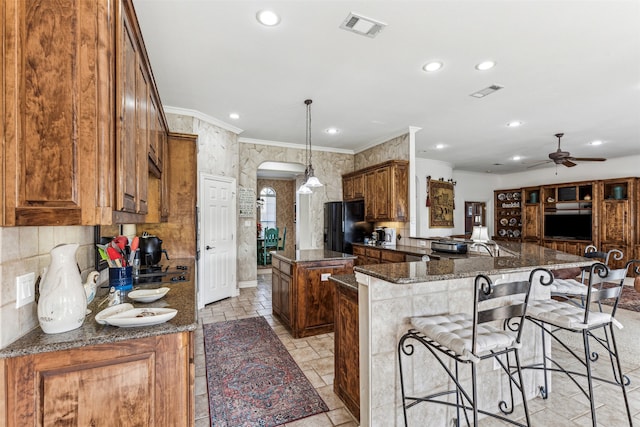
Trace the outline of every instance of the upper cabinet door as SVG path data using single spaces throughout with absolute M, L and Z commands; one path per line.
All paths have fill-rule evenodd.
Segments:
M 112 103 L 109 73 L 102 73 L 100 68 L 109 63 L 108 45 L 103 42 L 109 38 L 108 13 L 101 2 L 78 2 L 71 0 L 50 1 L 46 0 L 7 0 L 2 2 L 3 14 L 2 66 L 4 110 L 3 115 L 5 161 L 4 204 L 5 210 L 4 225 L 71 225 L 96 223 L 108 178 L 96 171 L 101 143 L 109 144 L 110 138 L 109 120 Z

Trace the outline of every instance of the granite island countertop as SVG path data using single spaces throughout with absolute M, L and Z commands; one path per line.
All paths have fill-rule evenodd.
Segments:
M 354 274 L 345 274 L 343 275 L 333 275 L 329 277 L 329 281 L 330 280 L 336 283 L 340 286 L 343 286 L 350 289 L 354 290 L 358 293 L 358 285 Z
M 484 256 L 473 256 L 454 258 L 433 259 L 427 262 L 412 262 L 356 266 L 353 271 L 398 284 L 406 284 L 459 278 L 472 277 L 480 273 L 484 273 L 489 275 L 524 271 L 539 267 L 545 267 L 552 269 L 578 267 L 592 264 L 593 260 L 561 252 L 530 243 L 499 242 L 500 250 L 509 255 L 496 257 Z
M 325 261 L 342 260 L 356 259 L 356 256 L 344 253 L 321 249 L 298 250 L 290 249 L 286 249 L 283 251 L 275 251 L 271 252 L 272 256 L 281 260 L 292 263 Z
M 185 264 L 188 268 L 188 281 L 161 285 L 171 288 L 166 296 L 151 303 L 142 303 L 126 300 L 136 308 L 173 308 L 178 310 L 177 316 L 167 322 L 156 325 L 143 327 L 123 328 L 98 324 L 95 320 L 95 315 L 105 308 L 106 304 L 99 305 L 107 295 L 108 289 L 99 287 L 97 295 L 88 307 L 92 311 L 86 317 L 81 327 L 71 331 L 55 334 L 45 334 L 39 326 L 16 341 L 0 349 L 0 358 L 7 358 L 47 352 L 56 351 L 154 336 L 196 330 L 198 323 L 197 316 L 194 259 L 173 259 L 162 265 L 172 267 Z M 152 289 L 162 287 L 156 283 L 147 285 L 134 285 L 140 289 Z

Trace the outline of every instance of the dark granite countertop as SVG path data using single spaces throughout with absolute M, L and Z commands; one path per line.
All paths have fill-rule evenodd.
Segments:
M 358 291 L 358 285 L 354 274 L 347 274 L 343 275 L 333 275 L 328 278 L 333 281 L 339 285 Z
M 403 284 L 469 277 L 482 273 L 490 275 L 529 270 L 536 267 L 546 267 L 550 269 L 575 267 L 590 265 L 593 261 L 586 258 L 561 252 L 530 243 L 500 242 L 499 245 L 502 253 L 508 253 L 509 256 L 492 257 L 488 256 L 471 256 L 467 257 L 434 259 L 428 262 L 412 262 L 358 266 L 354 267 L 354 271 L 378 278 L 392 283 Z
M 195 261 L 191 259 L 172 259 L 167 266 L 185 265 L 189 267 L 187 281 L 161 285 L 171 288 L 166 296 L 152 303 L 142 303 L 126 300 L 136 308 L 150 307 L 159 308 L 173 308 L 178 310 L 177 316 L 167 322 L 156 325 L 143 327 L 125 328 L 98 324 L 95 320 L 95 315 L 107 307 L 106 304 L 99 305 L 108 293 L 107 289 L 99 288 L 97 296 L 88 307 L 91 311 L 80 328 L 59 334 L 45 334 L 39 326 L 24 336 L 0 350 L 0 358 L 6 358 L 75 348 L 174 333 L 195 330 L 198 324 L 197 317 L 195 278 Z M 154 289 L 162 286 L 155 284 L 135 286 L 140 289 Z
M 401 245 L 391 246 L 387 246 L 369 245 L 361 243 L 353 243 L 353 246 L 359 246 L 367 248 L 373 248 L 377 249 L 393 251 L 413 255 L 419 256 L 426 255 L 431 255 L 432 251 L 428 248 L 424 248 L 408 246 Z
M 272 252 L 272 256 L 281 260 L 292 263 L 321 261 L 344 260 L 355 259 L 356 256 L 344 253 L 320 249 L 300 250 L 286 249 L 283 251 L 276 251 Z

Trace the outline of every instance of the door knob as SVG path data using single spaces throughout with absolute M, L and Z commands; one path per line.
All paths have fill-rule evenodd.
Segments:
M 208 245 L 204 248 L 207 250 L 213 249 L 216 248 Z

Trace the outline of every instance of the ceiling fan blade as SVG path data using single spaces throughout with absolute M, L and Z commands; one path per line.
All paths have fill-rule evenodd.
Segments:
M 573 167 L 578 165 L 570 160 L 566 159 L 561 163 L 565 166 L 568 167 Z
M 608 159 L 602 158 L 586 158 L 572 157 L 571 160 L 578 161 L 605 161 Z
M 528 166 L 527 165 L 527 170 L 528 169 L 540 166 L 545 164 L 552 163 L 554 162 L 550 160 L 545 160 L 543 161 L 536 162 Z

